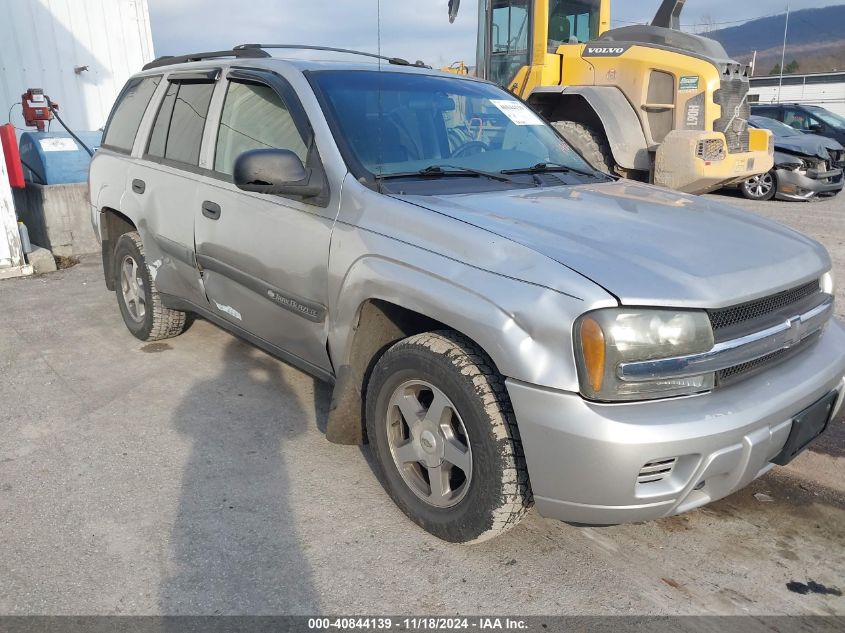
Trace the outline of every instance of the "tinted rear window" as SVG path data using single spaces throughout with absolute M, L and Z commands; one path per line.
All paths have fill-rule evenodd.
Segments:
M 214 87 L 213 83 L 171 83 L 154 122 L 147 153 L 152 156 L 192 165 L 198 165 L 203 132 Z
M 131 150 L 143 116 L 154 92 L 161 80 L 161 76 L 130 79 L 114 106 L 104 136 L 103 145 L 109 147 L 127 152 Z
M 147 153 L 153 156 L 163 158 L 164 156 L 169 129 L 175 100 L 178 89 L 178 84 L 172 83 L 168 85 L 168 89 L 155 120 L 148 147 Z

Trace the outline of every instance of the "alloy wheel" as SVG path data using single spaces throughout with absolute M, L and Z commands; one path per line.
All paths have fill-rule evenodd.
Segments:
M 388 443 L 393 460 L 404 482 L 423 501 L 435 507 L 444 508 L 451 507 L 459 503 L 467 493 L 472 476 L 472 454 L 465 426 L 453 403 L 441 390 L 426 381 L 412 380 L 400 385 L 392 395 L 388 405 L 386 422 Z
M 133 257 L 127 255 L 122 262 L 121 271 L 121 287 L 124 303 L 131 318 L 137 322 L 142 322 L 146 314 L 146 297 L 142 272 L 141 268 Z
M 744 185 L 748 194 L 755 198 L 762 198 L 768 195 L 774 186 L 774 180 L 771 173 L 767 172 L 767 173 L 754 176 L 746 181 Z

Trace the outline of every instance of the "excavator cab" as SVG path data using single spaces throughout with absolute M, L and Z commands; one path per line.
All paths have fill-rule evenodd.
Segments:
M 610 5 L 608 0 L 547 0 L 540 2 L 533 0 L 492 0 L 489 9 L 485 0 L 479 3 L 479 23 L 487 27 L 479 30 L 478 55 L 479 75 L 506 87 L 510 87 L 520 69 L 531 64 L 537 52 L 557 55 L 563 46 L 583 44 L 595 39 L 609 28 Z

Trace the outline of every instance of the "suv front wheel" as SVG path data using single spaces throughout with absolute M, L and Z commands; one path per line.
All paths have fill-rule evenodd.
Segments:
M 114 259 L 114 277 L 118 304 L 126 326 L 135 337 L 143 341 L 155 341 L 174 337 L 183 333 L 187 327 L 188 321 L 186 313 L 164 307 L 145 260 L 143 245 L 138 232 L 130 232 L 121 236 L 116 245 Z
M 385 489 L 396 503 L 414 522 L 441 539 L 459 543 L 482 542 L 516 526 L 532 504 L 526 465 L 517 427 L 503 380 L 485 353 L 468 339 L 452 331 L 440 331 L 416 335 L 395 344 L 377 361 L 368 384 L 366 399 L 367 433 Z

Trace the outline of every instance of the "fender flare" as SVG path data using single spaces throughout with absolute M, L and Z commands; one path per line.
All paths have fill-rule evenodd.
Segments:
M 567 298 L 556 291 L 504 278 L 485 271 L 466 269 L 468 276 L 458 280 L 414 267 L 406 263 L 374 256 L 368 256 L 357 260 L 346 274 L 338 290 L 328 342 L 337 376 L 326 431 L 328 440 L 342 444 L 358 444 L 364 441 L 363 392 L 367 376 L 376 358 L 393 343 L 420 331 L 442 327 L 456 330 L 471 339 L 485 351 L 501 374 L 535 384 L 557 382 L 559 388 L 577 389 L 577 378 L 573 360 L 559 353 L 566 340 L 548 341 L 547 328 L 531 331 L 535 326 L 515 310 L 492 299 L 484 290 L 494 278 L 503 298 L 512 298 L 517 305 L 547 304 L 550 319 L 556 323 L 572 316 L 572 305 L 584 305 L 580 299 Z M 394 320 L 373 302 L 396 307 L 407 315 Z M 407 322 L 408 313 L 419 315 L 426 322 L 421 329 L 412 329 L 420 323 Z M 569 301 L 569 312 L 563 305 Z M 362 325 L 371 326 L 362 331 Z
M 608 86 L 546 86 L 535 89 L 528 98 L 528 102 L 537 109 L 549 120 L 573 120 L 586 123 L 595 117 L 602 124 L 616 163 L 622 168 L 646 171 L 651 169 L 652 161 L 641 121 L 633 107 L 619 88 Z M 575 100 L 585 102 L 592 112 L 568 114 L 574 107 Z

